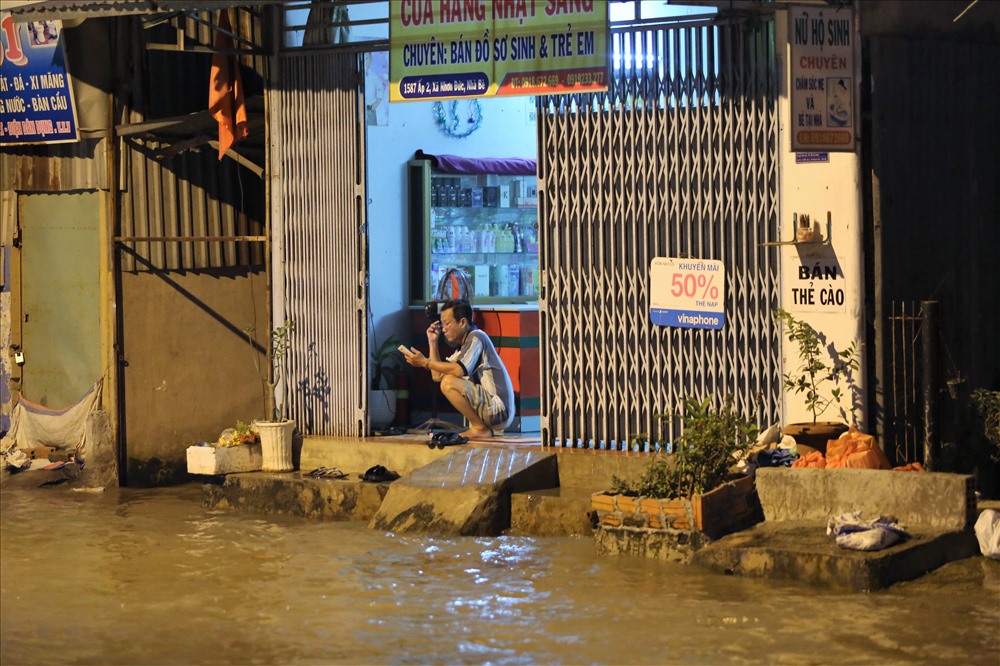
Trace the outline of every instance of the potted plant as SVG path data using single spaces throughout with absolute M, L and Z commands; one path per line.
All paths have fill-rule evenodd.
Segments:
M 711 396 L 701 401 L 688 396 L 683 403 L 683 432 L 670 453 L 657 453 L 637 480 L 612 476 L 613 492 L 593 494 L 591 499 L 592 513 L 600 528 L 629 528 L 613 537 L 623 539 L 635 538 L 636 530 L 662 533 L 670 544 L 657 550 L 668 551 L 666 558 L 686 561 L 694 550 L 704 542 L 743 528 L 760 520 L 760 512 L 752 477 L 733 472 L 733 467 L 755 442 L 758 428 L 738 412 L 731 397 L 724 398 L 718 408 L 713 408 Z M 673 417 L 665 413 L 656 417 L 661 420 Z M 644 549 L 650 541 L 644 538 Z
M 796 344 L 800 365 L 792 372 L 783 374 L 785 389 L 795 394 L 803 394 L 805 405 L 812 416 L 812 422 L 788 424 L 782 433 L 792 436 L 797 443 L 825 452 L 827 441 L 838 437 L 849 429 L 848 423 L 833 421 L 818 421 L 819 417 L 834 405 L 838 406 L 842 418 L 847 419 L 846 410 L 839 404 L 842 397 L 841 383 L 849 384 L 854 402 L 856 389 L 853 381 L 854 373 L 860 370 L 858 345 L 854 340 L 844 351 L 839 351 L 831 344 L 824 347 L 820 334 L 809 324 L 792 316 L 789 312 L 779 308 L 774 311 L 775 318 L 783 327 L 788 341 Z
M 396 411 L 395 373 L 400 369 L 400 355 L 398 349 L 400 342 L 391 335 L 370 355 L 373 365 L 371 388 L 369 394 L 369 401 L 370 425 L 375 428 L 383 428 L 390 425 L 394 419 Z
M 290 471 L 294 469 L 292 458 L 292 440 L 296 422 L 285 417 L 282 403 L 277 400 L 275 389 L 281 378 L 281 362 L 286 355 L 291 345 L 290 337 L 295 328 L 294 320 L 286 320 L 283 325 L 271 331 L 270 342 L 269 362 L 266 375 L 262 372 L 257 354 L 254 354 L 254 362 L 262 381 L 266 419 L 253 422 L 259 433 L 262 449 L 262 470 L 267 471 Z M 249 325 L 244 329 L 249 341 L 253 344 L 253 326 Z

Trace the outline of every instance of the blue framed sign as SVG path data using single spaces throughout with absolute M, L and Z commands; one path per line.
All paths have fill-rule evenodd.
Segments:
M 70 76 L 66 68 L 61 21 L 48 20 L 16 23 L 9 13 L 0 13 L 0 145 L 59 143 L 79 141 L 78 124 Z

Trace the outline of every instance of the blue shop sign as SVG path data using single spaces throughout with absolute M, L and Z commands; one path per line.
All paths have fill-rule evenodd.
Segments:
M 46 20 L 16 23 L 8 12 L 0 15 L 0 145 L 74 142 L 79 140 L 77 118 L 70 77 L 66 67 L 61 21 Z

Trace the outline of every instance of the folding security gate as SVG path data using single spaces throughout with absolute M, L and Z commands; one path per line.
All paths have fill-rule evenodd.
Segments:
M 623 449 L 632 435 L 646 432 L 653 445 L 673 441 L 681 429 L 677 417 L 659 424 L 656 415 L 679 408 L 684 396 L 732 395 L 743 414 L 764 425 L 780 420 L 780 339 L 770 311 L 778 304 L 778 258 L 776 248 L 763 244 L 778 241 L 776 78 L 774 60 L 773 22 L 733 24 L 645 25 L 614 31 L 609 93 L 541 98 L 539 102 L 540 297 L 543 442 L 550 445 Z M 649 264 L 655 257 L 688 257 L 721 260 L 726 270 L 725 325 L 721 331 L 657 327 L 650 322 Z
M 365 131 L 359 53 L 341 53 L 278 58 L 279 73 L 269 99 L 269 125 L 271 129 L 271 200 L 274 313 L 276 324 L 287 318 L 295 322 L 291 349 L 283 364 L 284 380 L 281 390 L 288 412 L 305 434 L 363 436 L 367 425 L 367 383 L 366 286 L 368 270 L 365 201 Z

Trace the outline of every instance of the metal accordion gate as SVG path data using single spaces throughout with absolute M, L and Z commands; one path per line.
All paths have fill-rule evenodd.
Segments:
M 282 365 L 284 381 L 279 389 L 288 413 L 305 435 L 364 436 L 367 426 L 368 347 L 366 329 L 368 261 L 365 196 L 365 131 L 359 53 L 344 53 L 292 56 L 277 58 L 278 77 L 269 99 L 272 240 L 274 317 L 276 325 L 288 318 L 296 323 L 291 348 Z
M 779 421 L 782 389 L 780 339 L 771 311 L 778 305 L 779 271 L 777 248 L 764 244 L 779 241 L 777 83 L 772 22 L 644 24 L 613 30 L 609 92 L 538 98 L 538 130 L 542 443 L 547 445 L 622 450 L 630 448 L 655 451 L 680 435 L 679 409 L 684 397 L 731 396 L 742 413 L 763 426 Z M 650 323 L 649 263 L 658 256 L 722 260 L 725 270 L 725 324 L 722 331 L 660 327 Z M 661 420 L 656 416 L 669 411 L 675 416 Z

